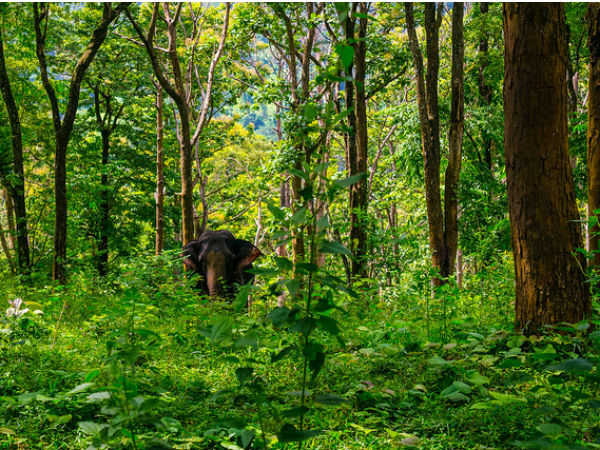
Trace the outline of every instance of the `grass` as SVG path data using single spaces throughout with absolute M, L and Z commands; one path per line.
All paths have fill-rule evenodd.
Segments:
M 308 411 L 303 414 L 303 430 L 298 430 L 303 358 L 292 355 L 273 362 L 273 356 L 298 340 L 298 334 L 272 324 L 264 318 L 272 307 L 265 305 L 266 289 L 256 294 L 253 314 L 234 313 L 228 305 L 210 304 L 170 277 L 144 267 L 103 284 L 79 279 L 63 290 L 25 288 L 5 282 L 5 302 L 19 295 L 31 305 L 38 303 L 45 314 L 2 319 L 0 345 L 0 449 L 159 448 L 198 449 L 221 448 L 294 448 L 302 437 L 304 447 L 317 449 L 412 448 L 427 449 L 600 448 L 599 394 L 600 366 L 598 333 L 574 327 L 560 334 L 550 332 L 543 336 L 523 337 L 508 330 L 508 320 L 502 316 L 508 296 L 495 298 L 496 304 L 473 311 L 473 302 L 482 305 L 480 295 L 471 290 L 447 292 L 445 309 L 417 294 L 413 298 L 391 291 L 378 297 L 370 294 L 344 305 L 349 314 L 336 313 L 344 346 L 335 335 L 317 331 L 314 338 L 324 346 L 327 361 L 309 389 Z M 223 318 L 234 319 L 231 334 L 215 338 L 215 324 L 224 323 Z M 305 430 L 322 430 L 318 436 L 299 434 Z M 294 431 L 281 432 L 284 424 L 294 425 Z M 488 292 L 504 292 L 501 284 Z

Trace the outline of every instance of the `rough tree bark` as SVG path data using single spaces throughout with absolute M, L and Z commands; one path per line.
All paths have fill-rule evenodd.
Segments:
M 78 107 L 81 84 L 86 71 L 106 37 L 109 25 L 117 18 L 121 11 L 128 7 L 129 3 L 120 3 L 113 9 L 110 3 L 104 3 L 101 21 L 94 30 L 87 46 L 81 55 L 72 73 L 67 98 L 67 106 L 61 115 L 58 98 L 49 77 L 45 51 L 49 10 L 49 6 L 45 3 L 34 3 L 33 7 L 34 23 L 36 38 L 36 54 L 39 62 L 41 79 L 50 103 L 55 137 L 55 160 L 54 165 L 55 175 L 55 225 L 54 246 L 53 279 L 64 285 L 66 281 L 66 273 L 65 269 L 67 242 L 67 197 L 66 174 L 66 161 L 67 149 Z
M 589 73 L 588 110 L 587 156 L 588 166 L 588 218 L 591 226 L 589 234 L 590 249 L 592 256 L 590 263 L 591 267 L 597 271 L 600 266 L 600 251 L 599 247 L 600 237 L 600 227 L 597 222 L 598 218 L 594 211 L 600 210 L 600 3 L 589 3 L 588 8 L 588 45 L 590 54 Z
M 8 191 L 14 203 L 14 208 L 16 223 L 16 237 L 17 261 L 20 274 L 27 274 L 30 270 L 30 264 L 28 227 L 25 198 L 25 184 L 23 160 L 23 148 L 20 119 L 17 106 L 13 96 L 6 67 L 4 54 L 2 32 L 0 27 L 0 88 L 4 101 L 9 120 L 11 130 L 13 155 L 12 164 L 12 175 L 2 182 Z
M 565 19 L 563 5 L 556 3 L 504 3 L 505 65 L 504 96 L 505 120 L 505 153 L 508 195 L 516 284 L 516 328 L 533 331 L 546 324 L 581 321 L 590 311 L 590 297 L 585 281 L 585 259 L 576 249 L 583 247 L 568 151 L 566 70 L 565 63 Z

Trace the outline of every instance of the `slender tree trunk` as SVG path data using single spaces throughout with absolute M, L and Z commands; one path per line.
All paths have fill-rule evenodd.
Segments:
M 156 91 L 156 102 L 157 120 L 156 137 L 157 141 L 156 148 L 156 196 L 155 194 L 156 208 L 155 237 L 155 255 L 160 255 L 164 249 L 164 194 L 165 188 L 164 165 L 164 145 L 163 141 L 164 129 L 163 112 L 164 104 L 162 88 L 158 82 L 155 83 Z
M 590 54 L 588 103 L 588 130 L 587 141 L 588 179 L 589 185 L 588 200 L 589 240 L 589 249 L 592 253 L 590 264 L 595 271 L 600 267 L 600 251 L 599 247 L 600 237 L 600 228 L 596 211 L 600 209 L 600 3 L 588 3 L 588 43 Z
M 451 111 L 450 115 L 448 163 L 445 175 L 444 208 L 444 236 L 445 256 L 441 270 L 443 277 L 448 277 L 454 272 L 458 245 L 458 189 L 461 167 L 463 134 L 464 128 L 464 96 L 463 73 L 464 53 L 463 28 L 464 2 L 454 2 L 452 10 L 452 52 L 451 85 Z
M 354 257 L 352 264 L 352 275 L 363 278 L 367 276 L 367 230 L 366 216 L 368 209 L 368 179 L 367 175 L 368 153 L 367 104 L 365 88 L 366 72 L 366 36 L 368 20 L 367 16 L 369 7 L 367 2 L 359 2 L 358 7 L 359 16 L 357 36 L 354 36 L 354 17 L 346 21 L 352 21 L 352 25 L 346 27 L 346 38 L 356 40 L 354 47 L 354 57 L 355 81 L 352 86 L 348 86 L 348 90 L 354 88 L 354 109 L 353 114 L 355 118 L 352 131 L 354 135 L 354 144 L 348 149 L 355 154 L 350 153 L 349 158 L 351 162 L 349 175 L 365 174 L 365 176 L 357 183 L 350 187 L 350 210 L 351 214 L 350 233 L 351 250 Z
M 444 244 L 443 217 L 441 204 L 440 181 L 440 138 L 438 96 L 439 48 L 439 28 L 440 22 L 436 17 L 436 3 L 425 3 L 425 21 L 427 60 L 427 68 L 425 73 L 423 66 L 423 59 L 417 39 L 412 4 L 405 3 L 409 42 L 417 75 L 417 97 L 422 137 L 422 145 L 424 164 L 426 206 L 429 228 L 429 242 L 433 267 L 439 271 L 441 277 L 434 277 L 433 281 L 434 285 L 442 285 L 444 276 L 442 270 L 446 256 L 446 249 Z
M 10 191 L 10 195 L 14 201 L 16 225 L 16 242 L 18 266 L 20 274 L 27 274 L 30 270 L 30 264 L 28 227 L 25 198 L 25 184 L 23 160 L 23 149 L 21 127 L 17 106 L 13 96 L 6 68 L 3 45 L 2 31 L 0 28 L 0 88 L 4 101 L 9 119 L 11 131 L 13 156 L 12 165 L 12 175 L 6 182 L 7 187 Z
M 14 204 L 11 192 L 8 188 L 5 188 L 4 191 L 5 204 L 7 217 L 7 222 L 9 237 L 9 248 L 12 250 L 16 249 L 17 246 L 16 241 L 16 228 L 15 211 Z
M 483 24 L 480 30 L 479 45 L 478 89 L 480 97 L 485 105 L 490 106 L 492 99 L 492 87 L 486 81 L 486 70 L 489 65 L 489 50 L 488 33 L 486 27 L 486 21 L 483 19 Z M 493 172 L 493 141 L 486 130 L 482 130 L 484 149 L 484 162 L 492 174 Z M 489 16 L 489 4 L 481 1 L 479 5 L 482 16 Z
M 585 281 L 585 260 L 576 250 L 583 247 L 568 150 L 566 68 L 565 63 L 565 18 L 562 3 L 504 3 L 505 64 L 504 100 L 505 114 L 505 153 L 508 195 L 516 284 L 516 328 L 534 331 L 545 324 L 580 321 L 590 312 L 591 306 L 589 294 Z
M 109 254 L 108 241 L 108 237 L 110 226 L 109 180 L 107 172 L 108 168 L 110 145 L 110 130 L 103 129 L 101 132 L 102 146 L 102 154 L 101 165 L 102 169 L 101 180 L 100 205 L 99 209 L 100 214 L 98 244 L 98 266 L 97 268 L 99 276 L 104 277 L 108 272 L 108 258 Z

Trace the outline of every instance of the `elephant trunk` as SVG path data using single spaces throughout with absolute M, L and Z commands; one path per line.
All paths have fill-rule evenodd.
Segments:
M 220 297 L 224 297 L 223 285 L 226 274 L 226 260 L 224 255 L 212 251 L 207 257 L 206 280 L 208 291 L 210 298 Z

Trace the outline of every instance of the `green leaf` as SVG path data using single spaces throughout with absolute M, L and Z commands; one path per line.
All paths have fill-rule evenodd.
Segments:
M 52 422 L 52 428 L 56 428 L 61 425 L 68 423 L 72 418 L 72 414 L 66 414 L 68 415 L 63 415 L 58 417 L 54 420 Z
M 232 338 L 232 331 L 234 323 L 232 318 L 228 317 L 223 317 L 218 319 L 213 326 L 209 338 L 214 342 L 220 342 Z
M 246 308 L 248 304 L 248 298 L 250 294 L 251 283 L 244 285 L 239 289 L 233 302 L 233 306 L 235 311 L 239 312 Z
M 319 268 L 316 264 L 308 263 L 298 263 L 296 266 L 298 273 L 305 274 L 315 273 L 318 272 Z
M 450 401 L 454 403 L 463 402 L 467 402 L 471 399 L 469 397 L 460 392 L 453 392 L 443 397 Z
M 298 430 L 291 424 L 286 423 L 282 426 L 281 430 L 277 433 L 277 437 L 280 443 L 299 442 L 303 441 L 322 434 L 322 431 L 316 430 Z
M 108 400 L 111 396 L 110 392 L 104 391 L 100 391 L 102 392 L 96 392 L 89 395 L 86 398 L 88 402 L 97 402 L 101 401 Z
M 79 428 L 86 434 L 90 436 L 94 436 L 98 434 L 103 428 L 107 427 L 107 425 L 86 421 L 83 421 L 78 423 Z
M 317 325 L 322 329 L 332 335 L 338 335 L 340 332 L 337 321 L 333 318 L 325 316 L 321 316 L 317 321 Z
M 315 104 L 313 103 L 306 103 L 303 108 L 304 114 L 305 117 L 308 122 L 312 122 L 316 118 L 317 114 L 317 109 Z
M 350 402 L 345 398 L 335 394 L 331 394 L 322 394 L 314 396 L 315 401 L 321 404 L 329 406 L 336 406 Z
M 254 332 L 252 332 L 235 340 L 234 344 L 241 347 L 250 347 L 257 351 L 258 347 L 258 335 Z
M 73 394 L 83 392 L 90 388 L 90 387 L 94 385 L 95 384 L 91 382 L 87 382 L 78 385 L 70 391 L 66 393 L 69 394 Z
M 556 436 L 560 434 L 563 428 L 559 425 L 554 423 L 546 423 L 537 426 L 536 429 L 546 436 Z
M 299 191 L 299 193 L 304 200 L 306 201 L 310 200 L 314 198 L 314 190 L 312 185 L 309 185 Z
M 493 407 L 493 403 L 489 402 L 478 402 L 471 405 L 471 409 L 481 410 L 485 410 L 489 409 Z
M 570 359 L 562 361 L 558 366 L 558 370 L 566 372 L 580 372 L 591 371 L 594 366 L 590 362 L 583 358 L 577 358 L 575 359 Z
M 287 346 L 277 353 L 272 356 L 271 358 L 271 362 L 276 362 L 282 359 L 293 352 L 296 348 L 295 346 Z
M 252 376 L 255 370 L 251 367 L 241 367 L 236 369 L 236 377 L 240 385 L 244 385 L 245 384 L 252 379 Z
M 493 401 L 494 403 L 502 405 L 514 402 L 520 402 L 524 403 L 525 399 L 509 394 L 505 394 L 493 391 L 489 391 L 490 396 L 494 399 Z
M 294 322 L 290 329 L 292 332 L 296 332 L 304 334 L 305 336 L 309 335 L 314 328 L 316 323 L 316 319 L 308 317 L 304 317 Z
M 308 412 L 309 410 L 310 409 L 305 406 L 299 406 L 301 407 L 297 407 L 282 411 L 280 414 L 283 417 L 298 417 Z
M 289 320 L 297 311 L 291 310 L 285 306 L 283 307 L 278 307 L 271 311 L 266 317 L 275 325 L 280 325 Z
M 481 386 L 490 383 L 490 379 L 486 376 L 483 375 L 476 371 L 474 371 L 467 374 L 467 380 L 472 384 L 476 386 Z
M 362 179 L 366 177 L 366 173 L 362 172 L 364 173 L 354 175 L 341 179 L 334 180 L 334 184 L 341 187 L 348 187 L 357 183 Z
M 274 261 L 280 270 L 288 272 L 293 270 L 293 262 L 288 259 L 289 258 L 281 257 L 273 257 Z
M 285 219 L 286 215 L 285 211 L 277 207 L 269 201 L 267 203 L 267 207 L 273 216 L 277 221 L 282 221 Z
M 306 207 L 302 207 L 294 213 L 290 219 L 290 223 L 293 225 L 298 226 L 303 224 L 306 223 L 306 217 L 307 211 L 308 211 Z
M 345 69 L 347 70 L 353 62 L 354 56 L 354 49 L 352 46 L 343 44 L 337 44 L 335 50 L 343 64 Z
M 506 358 L 496 367 L 503 368 L 507 368 L 522 367 L 524 364 L 519 360 L 515 358 Z
M 323 253 L 341 254 L 352 257 L 352 253 L 344 246 L 340 243 L 336 241 L 323 241 L 320 246 L 319 250 Z
M 244 429 L 240 435 L 241 445 L 242 443 L 242 448 L 248 448 L 255 436 L 255 432 L 256 431 L 252 430 Z

